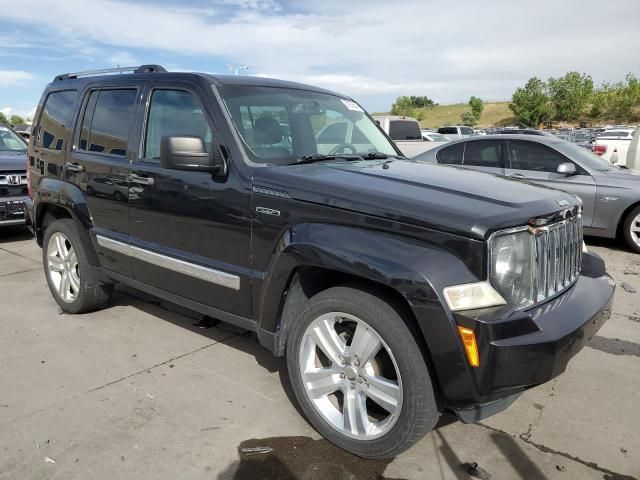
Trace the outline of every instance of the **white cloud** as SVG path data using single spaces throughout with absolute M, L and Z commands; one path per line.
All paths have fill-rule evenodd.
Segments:
M 31 80 L 35 77 L 30 72 L 19 70 L 0 70 L 0 87 L 3 87 L 17 85 Z
M 33 119 L 35 115 L 36 109 L 38 107 L 34 107 L 29 110 L 25 111 L 20 111 L 13 108 L 9 106 L 0 109 L 0 113 L 4 114 L 8 119 L 13 115 L 18 115 L 26 119 Z
M 118 66 L 123 67 L 135 65 L 140 63 L 131 53 L 124 51 L 120 51 L 113 54 L 108 58 L 109 66 Z
M 417 0 L 394 2 L 370 0 L 322 0 L 302 0 L 294 4 L 296 11 L 288 11 L 276 0 L 221 0 L 208 9 L 192 9 L 177 3 L 174 9 L 164 4 L 144 4 L 113 0 L 57 0 L 55 16 L 65 22 L 47 22 L 40 13 L 51 9 L 48 0 L 22 0 L 20 9 L 1 9 L 0 18 L 26 25 L 31 37 L 39 28 L 49 42 L 64 46 L 70 53 L 82 53 L 100 59 L 96 45 L 113 47 L 132 61 L 141 49 L 186 56 L 184 62 L 198 70 L 200 58 L 214 58 L 251 66 L 251 72 L 277 72 L 279 77 L 336 89 L 354 97 L 364 96 L 378 107 L 399 94 L 429 95 L 440 103 L 467 99 L 471 95 L 505 99 L 531 76 L 546 77 L 560 75 L 574 68 L 592 74 L 595 80 L 619 80 L 628 72 L 640 72 L 640 58 L 629 53 L 632 46 L 640 44 L 640 30 L 635 22 L 620 21 L 620 11 L 627 19 L 640 18 L 640 3 L 636 0 L 618 0 L 615 8 L 602 8 L 601 0 L 572 1 L 538 0 L 535 5 L 514 7 L 512 0 L 493 0 L 489 2 L 460 1 L 447 4 Z M 144 19 L 149 28 L 140 28 L 140 19 Z

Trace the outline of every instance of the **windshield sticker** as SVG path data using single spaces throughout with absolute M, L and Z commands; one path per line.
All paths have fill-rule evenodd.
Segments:
M 349 100 L 341 99 L 341 101 L 349 110 L 354 111 L 360 112 L 364 112 L 364 111 L 358 104 L 354 102 Z

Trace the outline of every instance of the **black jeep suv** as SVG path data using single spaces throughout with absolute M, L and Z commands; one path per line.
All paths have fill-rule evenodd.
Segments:
M 505 409 L 522 391 L 556 377 L 609 316 L 614 286 L 600 258 L 585 251 L 582 239 L 581 206 L 578 198 L 562 192 L 447 166 L 419 164 L 405 159 L 372 118 L 351 98 L 310 86 L 261 78 L 166 72 L 161 66 L 145 65 L 129 73 L 107 71 L 60 75 L 46 88 L 38 108 L 29 157 L 33 202 L 30 211 L 50 290 L 64 312 L 83 312 L 107 305 L 114 283 L 120 282 L 252 331 L 276 356 L 285 356 L 292 385 L 304 413 L 318 431 L 341 448 L 365 457 L 390 457 L 411 446 L 435 425 L 445 408 L 469 423 Z M 105 178 L 125 187 L 123 195 L 98 194 L 94 185 Z

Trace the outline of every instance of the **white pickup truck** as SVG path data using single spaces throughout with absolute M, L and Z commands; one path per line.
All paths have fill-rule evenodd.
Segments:
M 402 116 L 374 116 L 373 118 L 394 142 L 406 157 L 411 158 L 447 142 L 437 142 L 424 140 L 418 121 L 413 118 Z
M 592 148 L 593 152 L 610 162 L 619 166 L 626 166 L 626 162 L 627 152 L 636 129 L 626 128 L 618 128 L 614 129 L 606 130 L 596 138 Z

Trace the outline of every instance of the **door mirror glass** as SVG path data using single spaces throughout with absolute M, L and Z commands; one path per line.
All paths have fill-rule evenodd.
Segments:
M 207 152 L 203 138 L 195 136 L 163 136 L 161 140 L 160 151 L 160 164 L 165 168 L 177 170 L 200 171 L 206 171 L 214 173 L 224 173 L 224 162 L 221 157 Z
M 576 169 L 574 164 L 570 162 L 565 162 L 560 164 L 559 164 L 557 168 L 557 173 L 560 174 L 567 175 L 567 176 L 576 174 Z

